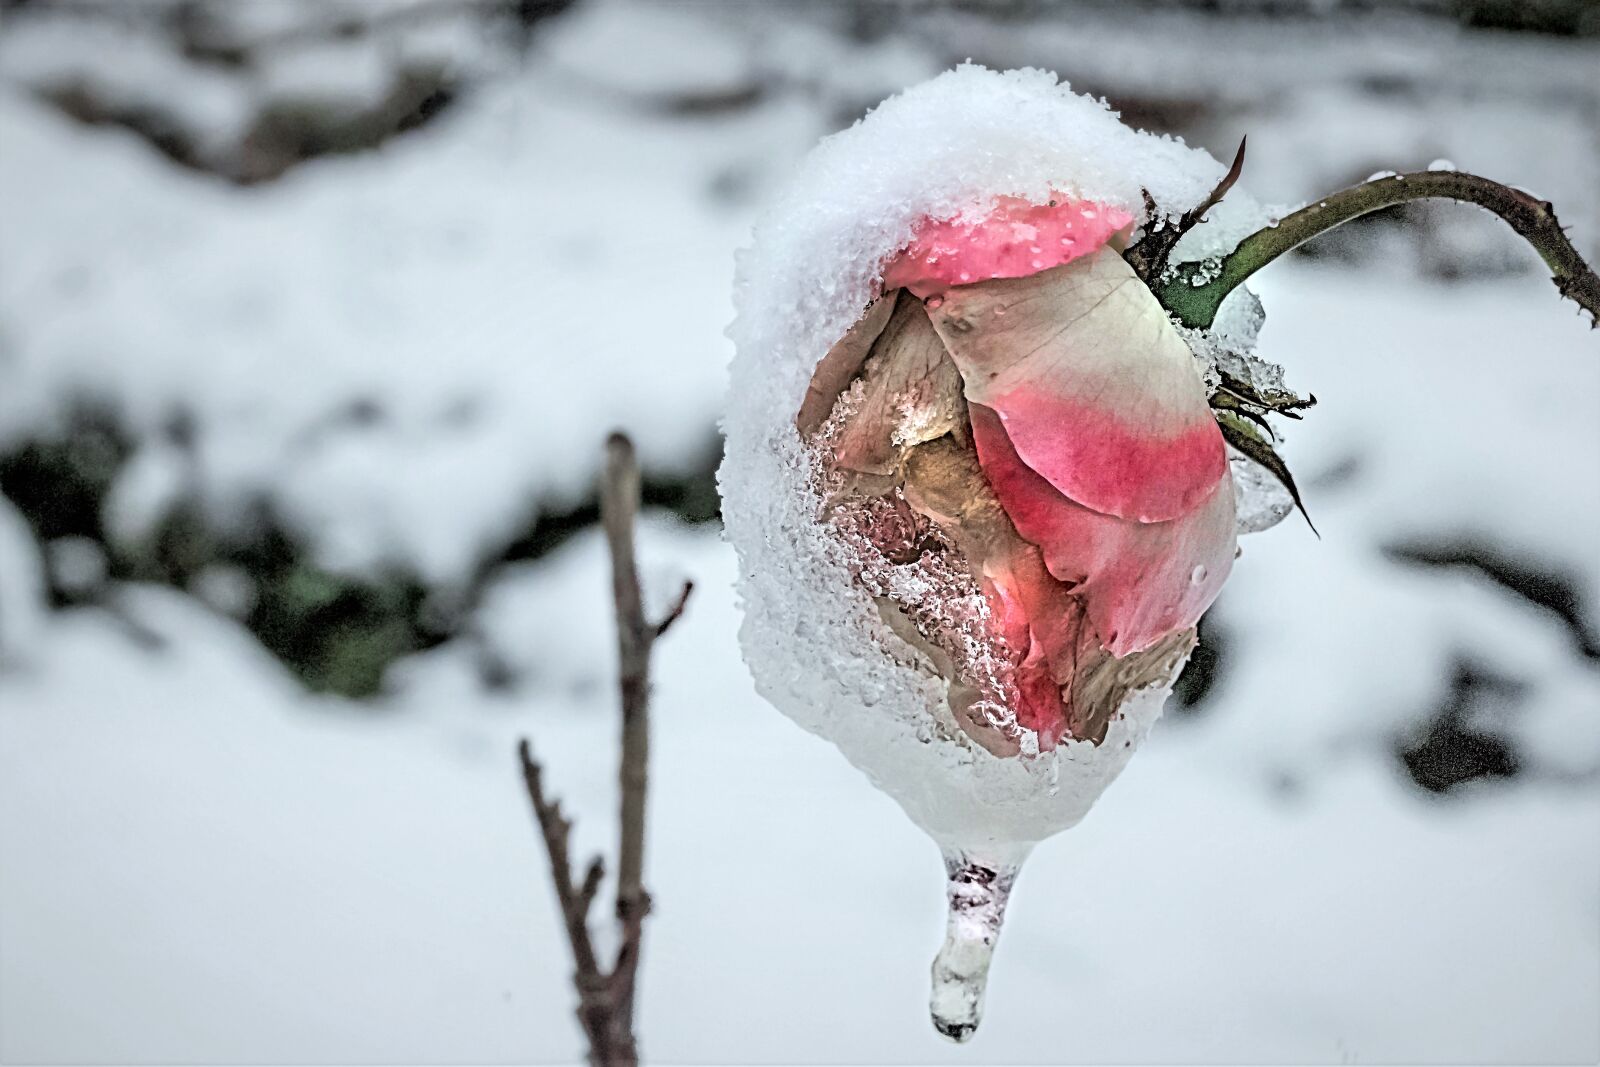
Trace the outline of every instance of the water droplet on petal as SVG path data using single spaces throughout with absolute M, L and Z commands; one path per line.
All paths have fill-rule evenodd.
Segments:
M 935 295 L 929 296 L 925 302 L 925 307 L 931 310 L 935 310 L 942 306 L 944 299 L 941 295 Z
M 1038 270 L 1043 269 L 1044 265 L 1043 260 L 1037 259 L 1031 260 L 1031 265 L 1034 270 Z
M 1202 565 L 1196 565 L 1191 572 L 1191 580 L 1192 584 L 1198 585 L 1205 581 L 1208 573 L 1206 567 Z
M 970 281 L 971 276 L 969 272 L 964 271 L 959 274 L 960 281 L 965 282 Z

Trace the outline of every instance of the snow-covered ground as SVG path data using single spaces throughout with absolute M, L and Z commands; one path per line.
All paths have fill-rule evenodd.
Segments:
M 1591 1062 L 1600 1057 L 1600 668 L 1591 649 L 1600 595 L 1600 338 L 1535 275 L 1427 283 L 1404 264 L 1361 274 L 1328 264 L 1282 263 L 1263 276 L 1264 352 L 1320 400 L 1285 446 L 1323 539 L 1295 520 L 1250 539 L 1213 618 L 1227 655 L 1201 710 L 1166 721 L 1081 827 L 1041 847 L 1025 869 L 999 951 L 983 1030 L 962 1049 L 941 1043 L 925 1019 L 927 968 L 943 926 L 938 852 L 826 744 L 802 733 L 756 698 L 737 654 L 732 555 L 713 529 L 652 515 L 643 548 L 657 594 L 688 573 L 699 583 L 687 617 L 658 649 L 648 935 L 640 1032 L 653 1062 Z M 402 561 L 442 588 L 461 583 L 534 506 L 568 506 L 587 491 L 605 432 L 623 424 L 660 471 L 699 463 L 720 404 L 732 260 L 757 206 L 811 142 L 851 110 L 950 58 L 920 37 L 853 43 L 805 21 L 718 25 L 701 10 L 589 5 L 550 24 L 526 63 L 485 65 L 452 111 L 375 152 L 322 159 L 248 190 L 173 166 L 127 132 L 70 123 L 26 88 L 89 47 L 7 28 L 0 49 L 0 451 L 60 420 L 83 391 L 113 400 L 136 439 L 105 516 L 112 535 L 132 543 L 177 495 L 197 492 L 223 523 L 254 493 L 272 496 L 330 569 L 364 572 Z M 514 739 L 529 734 L 578 820 L 582 851 L 608 842 L 614 734 L 604 553 L 592 530 L 540 559 L 492 571 L 460 639 L 394 664 L 378 701 L 312 695 L 235 620 L 167 586 L 117 584 L 100 607 L 46 610 L 43 556 L 17 509 L 0 497 L 0 1059 L 9 1062 L 568 1062 L 582 1056 L 552 895 L 515 766 Z M 1485 126 L 1463 133 L 1471 101 L 1377 111 L 1335 87 L 1282 96 L 1248 127 L 1269 198 L 1327 174 L 1274 139 L 1303 137 L 1306 115 L 1344 116 L 1318 157 L 1405 168 L 1428 160 L 1368 155 L 1426 151 L 1561 197 L 1539 175 L 1595 189 L 1596 149 L 1499 75 Z M 1462 665 L 1488 678 L 1465 714 L 1517 753 L 1521 773 L 1431 796 L 1412 783 L 1394 751 L 1431 725 Z M 1470 542 L 1568 582 L 1590 636 L 1472 569 L 1407 564 L 1395 549 Z M 183 96 L 220 140 L 243 109 L 227 87 Z M 785 87 L 739 107 L 662 110 L 650 98 L 731 99 L 757 74 Z M 157 56 L 123 68 L 128 94 L 178 75 Z M 164 429 L 178 408 L 193 414 L 195 445 L 177 449 Z M 1570 41 L 1547 50 L 1553 97 L 1574 60 Z M 1592 251 L 1594 202 L 1563 214 Z M 484 655 L 509 665 L 510 688 L 484 687 Z M 377 403 L 378 421 L 340 418 L 357 400 Z

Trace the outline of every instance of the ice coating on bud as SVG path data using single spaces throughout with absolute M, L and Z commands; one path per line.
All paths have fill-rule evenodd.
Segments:
M 767 212 L 739 263 L 724 464 L 720 472 L 727 535 L 740 556 L 741 643 L 761 694 L 807 729 L 830 739 L 946 849 L 1001 856 L 1079 822 L 1145 736 L 1167 693 L 1166 680 L 1131 689 L 1108 720 L 1072 723 L 1052 749 L 984 693 L 1080 650 L 1055 628 L 1059 613 L 1028 611 L 1027 599 L 1041 589 L 1047 554 L 1036 548 L 1038 566 L 981 522 L 990 512 L 969 510 L 953 530 L 981 543 L 987 568 L 979 575 L 918 565 L 924 559 L 953 563 L 950 538 L 870 479 L 901 477 L 875 439 L 857 438 L 850 471 L 830 471 L 807 434 L 865 397 L 862 384 L 871 344 L 843 347 L 811 397 L 820 367 L 855 324 L 876 316 L 874 339 L 900 309 L 885 303 L 885 268 L 930 230 L 928 220 L 981 221 L 984 211 L 1011 198 L 1036 206 L 1062 196 L 1142 220 L 1146 190 L 1163 214 L 1176 215 L 1204 199 L 1226 169 L 1202 151 L 1126 128 L 1101 102 L 1075 94 L 1044 71 L 994 73 L 969 64 L 886 102 L 857 125 L 825 141 L 797 171 L 791 189 Z M 1254 228 L 1267 216 L 1237 189 L 1185 243 L 1199 256 L 1222 250 L 1203 243 Z M 861 513 L 860 545 L 846 545 L 828 515 L 830 485 L 884 502 Z M 915 418 L 896 422 L 894 448 L 942 430 L 946 395 L 935 380 Z M 1019 645 L 1002 658 L 961 638 L 994 620 L 996 602 L 1020 608 L 1030 634 L 1013 618 L 997 620 Z M 1094 693 L 1120 691 L 1122 660 L 1106 656 L 1077 680 Z M 1166 678 L 1180 665 L 1188 647 L 1180 640 L 1159 649 Z M 965 668 L 975 681 L 965 694 L 941 673 L 939 661 Z M 947 472 L 933 469 L 918 484 L 926 495 L 938 491 Z M 957 299 L 955 285 L 914 305 L 925 321 L 934 298 Z M 1070 719 L 1078 705 L 1071 699 L 1053 714 Z
M 1178 340 L 1119 254 L 1147 217 L 1175 217 L 1204 200 L 1225 172 L 1207 153 L 1125 127 L 1103 102 L 1075 94 L 1045 71 L 992 72 L 967 64 L 887 101 L 811 153 L 739 258 L 724 462 L 719 472 L 726 532 L 740 558 L 741 644 L 760 693 L 804 728 L 829 739 L 951 856 L 947 936 L 933 967 L 930 1008 L 937 1029 L 960 1041 L 982 1017 L 984 985 L 1015 870 L 1033 844 L 1080 821 L 1146 736 L 1194 642 L 1193 624 L 1232 564 L 1235 489 L 1205 403 L 1223 358 L 1248 358 L 1259 314 L 1230 329 L 1214 359 L 1200 333 Z M 1182 259 L 1217 256 L 1268 216 L 1237 188 L 1182 240 Z M 1240 486 L 1248 524 L 1258 523 L 1256 485 Z

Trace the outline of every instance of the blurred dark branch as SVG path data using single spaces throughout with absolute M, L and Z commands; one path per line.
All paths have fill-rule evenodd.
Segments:
M 175 23 L 185 53 L 195 59 L 230 66 L 246 65 L 260 53 L 299 44 L 374 35 L 434 22 L 459 19 L 463 16 L 505 14 L 524 26 L 563 9 L 568 3 L 539 0 L 421 0 L 415 3 L 390 8 L 350 9 L 320 18 L 309 19 L 273 32 L 242 36 L 228 31 L 203 8 L 181 7 Z M 85 5 L 92 10 L 96 2 Z
M 1209 328 L 1225 296 L 1259 269 L 1307 241 L 1356 218 L 1390 206 L 1427 198 L 1444 198 L 1475 204 L 1496 214 L 1537 251 L 1550 270 L 1558 292 L 1589 312 L 1593 325 L 1600 326 L 1600 280 L 1567 238 L 1550 204 L 1527 193 L 1476 175 L 1453 171 L 1425 171 L 1386 177 L 1341 190 L 1245 238 L 1220 264 L 1203 262 L 1180 263 L 1155 290 L 1160 302 L 1187 327 Z
M 602 860 L 592 859 L 581 885 L 575 886 L 568 846 L 571 823 L 542 791 L 542 770 L 525 739 L 518 745 L 525 783 L 545 844 L 575 966 L 574 981 L 579 1001 L 577 1013 L 590 1047 L 589 1060 L 597 1067 L 638 1064 L 638 1049 L 634 1029 L 634 1009 L 644 921 L 651 907 L 643 882 L 649 742 L 648 720 L 650 655 L 654 644 L 682 614 L 693 586 L 687 582 L 666 615 L 654 622 L 646 617 L 637 570 L 634 533 L 640 497 L 640 475 L 632 443 L 622 434 L 613 434 L 607 442 L 607 463 L 601 490 L 601 515 L 612 563 L 612 587 L 618 634 L 621 728 L 619 864 L 615 908 L 620 935 L 617 956 L 608 971 L 601 968 L 589 931 L 588 914 L 603 877 Z

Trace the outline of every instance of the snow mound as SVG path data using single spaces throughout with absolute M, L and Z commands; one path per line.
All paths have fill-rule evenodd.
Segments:
M 945 685 L 915 667 L 915 654 L 882 623 L 869 596 L 852 582 L 838 544 L 818 525 L 812 466 L 793 421 L 817 362 L 877 294 L 884 262 L 910 241 L 917 221 L 979 211 L 1003 195 L 1045 201 L 1054 191 L 1113 205 L 1143 219 L 1147 191 L 1163 214 L 1178 213 L 1205 198 L 1225 169 L 1205 152 L 1125 127 L 1103 102 L 1076 94 L 1049 72 L 1029 69 L 999 73 L 968 63 L 889 100 L 851 128 L 827 139 L 806 160 L 787 191 L 756 226 L 754 245 L 739 256 L 730 401 L 725 419 L 728 453 L 720 474 L 727 534 L 740 556 L 744 653 L 763 695 L 802 726 L 829 739 L 945 848 L 1004 859 L 1079 821 L 1158 718 L 1166 692 L 1148 689 L 1132 698 L 1100 747 L 1074 741 L 1029 759 L 1004 759 L 932 729 Z M 1196 247 L 1266 221 L 1255 202 L 1236 192 L 1217 213 L 1225 221 L 1187 247 L 1204 256 L 1219 249 Z

